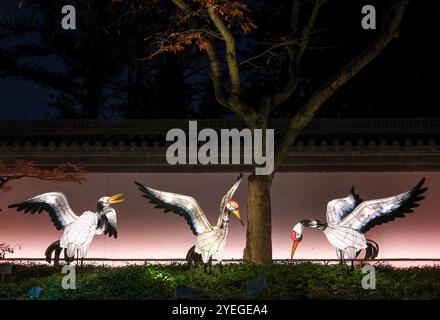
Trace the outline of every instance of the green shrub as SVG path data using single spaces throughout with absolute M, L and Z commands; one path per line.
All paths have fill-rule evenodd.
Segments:
M 55 300 L 60 299 L 171 299 L 178 284 L 201 289 L 212 299 L 278 299 L 284 296 L 294 295 L 309 299 L 440 299 L 440 268 L 431 267 L 398 269 L 385 265 L 377 266 L 377 290 L 365 290 L 361 288 L 362 273 L 359 267 L 354 270 L 336 265 L 325 265 L 308 263 L 292 264 L 274 264 L 258 266 L 250 264 L 236 264 L 224 265 L 222 269 L 216 264 L 208 275 L 202 268 L 189 269 L 185 266 L 173 265 L 160 266 L 156 265 L 115 267 L 101 266 L 87 266 L 77 269 L 77 290 L 64 290 L 61 286 L 63 275 L 60 268 L 54 268 L 46 265 L 18 264 L 13 266 L 13 274 L 7 277 L 5 283 L 0 286 L 0 299 L 24 299 L 28 290 L 33 287 L 41 287 L 44 291 L 41 299 Z M 246 281 L 261 276 L 267 280 L 267 288 L 252 296 L 247 294 Z

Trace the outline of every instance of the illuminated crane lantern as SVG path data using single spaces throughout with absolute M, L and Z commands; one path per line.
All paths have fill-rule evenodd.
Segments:
M 220 263 L 222 262 L 222 257 L 228 233 L 228 227 L 231 212 L 243 225 L 240 214 L 238 203 L 232 199 L 232 198 L 242 179 L 242 174 L 237 181 L 223 197 L 220 206 L 220 214 L 216 225 L 211 225 L 195 199 L 189 196 L 173 193 L 156 190 L 137 182 L 139 189 L 148 200 L 158 208 L 160 208 L 167 212 L 171 211 L 184 217 L 196 238 L 195 253 L 200 254 L 205 267 L 212 257 Z
M 366 258 L 376 258 L 378 248 L 376 242 L 365 239 L 365 233 L 372 228 L 377 225 L 392 221 L 396 218 L 405 217 L 405 214 L 413 212 L 413 208 L 418 207 L 418 202 L 425 198 L 421 195 L 428 189 L 423 186 L 425 180 L 424 178 L 411 190 L 392 197 L 366 201 L 362 201 L 352 188 L 351 194 L 345 198 L 337 199 L 330 201 L 327 206 L 326 223 L 314 219 L 301 221 L 292 228 L 291 235 L 293 242 L 291 253 L 291 259 L 293 257 L 298 245 L 301 241 L 303 237 L 303 228 L 308 227 L 320 230 L 325 234 L 328 240 L 336 249 L 337 255 L 341 262 L 345 259 L 354 260 L 363 248 L 368 252 Z
M 97 211 L 87 211 L 79 216 L 74 213 L 69 204 L 64 194 L 59 192 L 50 192 L 34 197 L 23 202 L 10 205 L 9 208 L 16 208 L 17 211 L 22 211 L 25 213 L 37 213 L 48 212 L 55 226 L 59 230 L 64 230 L 63 234 L 60 240 L 56 241 L 49 246 L 46 251 L 46 261 L 51 264 L 52 255 L 55 251 L 55 255 L 54 264 L 58 264 L 61 251 L 64 249 L 65 260 L 70 263 L 74 258 L 76 252 L 81 259 L 81 262 L 86 255 L 90 244 L 92 242 L 94 235 L 108 234 L 109 237 L 117 238 L 117 218 L 116 211 L 111 205 L 125 201 L 119 198 L 124 194 L 119 194 L 109 197 L 103 197 L 98 200 L 97 207 Z

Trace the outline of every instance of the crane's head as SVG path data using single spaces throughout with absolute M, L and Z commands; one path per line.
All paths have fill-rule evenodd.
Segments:
M 239 210 L 239 206 L 237 202 L 233 200 L 230 200 L 226 206 L 227 211 L 230 213 L 234 214 L 239 221 L 244 227 L 244 224 L 241 218 Z
M 294 254 L 299 243 L 301 242 L 303 234 L 303 227 L 302 223 L 297 223 L 292 229 L 291 233 L 291 237 L 293 241 L 293 243 L 291 251 L 291 259 L 293 259 Z
M 111 204 L 116 204 L 124 201 L 124 199 L 119 199 L 119 198 L 125 195 L 123 194 L 116 194 L 116 195 L 108 197 L 108 196 L 100 198 L 98 201 L 98 211 L 100 211 L 104 208 L 113 205 Z

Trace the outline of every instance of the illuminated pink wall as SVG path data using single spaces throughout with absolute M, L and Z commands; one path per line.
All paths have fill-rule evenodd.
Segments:
M 128 201 L 115 206 L 118 212 L 119 236 L 117 240 L 101 236 L 96 236 L 87 257 L 140 258 L 183 258 L 195 239 L 182 217 L 156 209 L 143 198 L 132 181 L 138 180 L 155 188 L 195 196 L 211 222 L 217 222 L 219 202 L 224 193 L 235 180 L 237 174 L 87 174 L 88 182 L 81 186 L 68 183 L 62 184 L 27 179 L 11 183 L 13 192 L 0 194 L 0 242 L 23 245 L 23 249 L 14 256 L 29 257 L 42 257 L 48 244 L 60 238 L 61 232 L 54 228 L 47 214 L 27 215 L 7 209 L 7 205 L 49 191 L 61 191 L 66 194 L 73 209 L 78 213 L 95 208 L 98 197 L 124 192 Z M 368 232 L 367 237 L 379 243 L 381 258 L 404 257 L 440 257 L 440 214 L 437 209 L 440 198 L 440 173 L 291 173 L 277 175 L 274 181 L 272 197 L 273 225 L 273 248 L 274 258 L 285 258 L 289 255 L 291 243 L 289 228 L 304 217 L 325 220 L 326 205 L 329 200 L 347 195 L 353 183 L 363 199 L 368 199 L 393 195 L 410 189 L 424 175 L 427 179 L 428 190 L 426 197 L 414 214 L 377 227 Z M 312 229 L 306 229 L 303 240 L 297 251 L 297 258 L 335 258 L 335 252 L 322 233 Z M 245 244 L 245 229 L 233 218 L 230 227 L 230 235 L 224 254 L 224 258 L 240 258 Z M 247 186 L 245 181 L 237 191 L 236 198 L 241 206 L 242 215 L 245 220 L 247 215 L 246 204 Z

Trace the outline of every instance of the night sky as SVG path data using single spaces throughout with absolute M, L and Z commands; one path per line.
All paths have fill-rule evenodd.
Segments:
M 54 111 L 46 104 L 49 100 L 50 90 L 44 89 L 30 81 L 22 81 L 11 79 L 0 79 L 0 95 L 2 98 L 2 102 L 0 106 L 0 120 L 23 119 L 21 120 L 30 119 L 41 119 L 46 117 Z
M 432 101 L 436 100 L 438 81 L 435 67 L 438 63 L 439 47 L 434 39 L 438 39 L 440 31 L 438 2 L 429 2 L 411 1 L 402 24 L 400 37 L 396 39 L 371 63 L 332 97 L 318 113 L 318 117 L 341 117 L 345 118 L 366 117 L 440 117 L 439 108 L 432 108 Z M 56 26 L 46 42 L 33 32 L 3 35 L 0 27 L 0 54 L 22 44 L 32 44 L 55 51 L 53 55 L 47 54 L 42 57 L 30 53 L 24 55 L 27 59 L 12 64 L 3 59 L 0 68 L 0 119 L 38 119 L 57 116 L 62 116 L 57 109 L 50 105 L 61 92 L 48 85 L 43 85 L 30 75 L 14 69 L 16 63 L 20 64 L 31 60 L 30 66 L 37 66 L 50 71 L 63 71 L 62 52 L 70 52 L 69 48 L 60 47 L 48 40 L 67 38 L 70 34 L 61 32 L 57 16 Z M 317 86 L 336 71 L 336 67 L 349 60 L 369 43 L 375 33 L 360 29 L 360 9 L 364 2 L 360 1 L 345 0 L 328 2 L 321 13 L 317 27 L 318 33 L 314 42 L 327 50 L 309 50 L 305 56 L 302 79 L 304 84 L 300 85 L 299 96 Z M 154 101 L 147 100 L 141 117 L 150 117 L 157 112 L 156 118 L 177 117 L 170 111 L 170 107 L 180 115 L 188 107 L 175 91 L 179 85 L 173 86 L 176 79 L 176 71 L 196 75 L 185 80 L 180 85 L 189 95 L 193 95 L 190 100 L 199 100 L 202 93 L 208 95 L 201 106 L 203 116 L 212 117 L 212 108 L 221 113 L 220 105 L 211 108 L 214 103 L 207 85 L 210 81 L 205 68 L 199 69 L 201 63 L 207 65 L 207 59 L 194 61 L 191 68 L 182 72 L 182 66 L 170 68 L 170 74 L 165 73 L 164 88 L 160 88 L 161 82 L 157 78 L 150 79 L 153 91 L 147 91 L 146 96 Z M 281 20 L 274 21 L 256 8 L 253 15 L 261 31 L 268 27 L 268 32 L 277 36 L 283 26 Z M 26 18 L 32 11 L 20 7 L 21 1 L 5 1 L 4 23 L 16 17 Z M 254 96 L 258 100 L 262 89 L 258 87 L 262 79 L 242 85 L 244 94 L 247 98 Z M 111 100 L 105 102 L 100 117 L 120 117 L 120 112 L 115 113 L 112 107 L 115 101 Z M 288 101 L 273 117 L 291 115 L 287 110 L 295 109 L 295 101 Z M 248 52 L 250 48 L 242 49 L 246 42 L 237 46 L 247 54 L 242 59 L 248 58 L 260 52 L 262 48 L 253 48 L 258 52 Z M 146 34 L 157 25 L 157 21 L 142 21 Z M 167 101 L 166 108 L 154 108 L 163 98 Z M 80 28 L 78 39 L 91 33 Z M 97 49 L 93 45 L 85 56 L 92 56 Z M 249 43 L 255 41 L 259 33 L 249 35 Z M 78 49 L 77 63 L 85 62 L 80 58 L 84 53 Z M 376 4 L 380 11 L 383 6 L 382 1 L 369 1 Z M 274 80 L 272 76 L 265 76 L 271 85 Z M 168 94 L 170 82 L 175 94 Z M 123 75 L 117 75 L 118 80 L 126 81 Z M 145 33 L 138 37 L 144 43 Z M 200 82 L 201 86 L 186 88 Z M 78 17 L 79 25 L 86 24 Z M 269 35 L 260 33 L 264 40 Z M 136 54 L 136 62 L 142 60 Z M 87 83 L 86 79 L 80 78 L 82 83 Z M 274 25 L 265 25 L 271 20 Z M 81 70 L 87 70 L 86 66 L 82 66 Z M 281 6 L 276 12 L 283 11 Z M 177 99 L 168 101 L 172 96 Z M 130 32 L 131 37 L 137 33 Z M 124 45 L 123 52 L 128 51 Z M 73 73 L 72 78 L 79 76 Z M 103 33 L 96 35 L 101 38 Z M 151 68 L 156 68 L 153 62 Z
M 194 244 L 194 237 L 183 217 L 156 209 L 142 197 L 133 182 L 137 180 L 155 188 L 194 196 L 211 222 L 216 223 L 220 199 L 236 179 L 236 174 L 87 174 L 88 182 L 80 186 L 68 183 L 57 183 L 26 179 L 12 183 L 13 191 L 1 194 L 0 203 L 3 210 L 0 214 L 0 237 L 3 242 L 22 245 L 22 250 L 16 253 L 14 257 L 42 257 L 47 246 L 61 237 L 61 232 L 55 229 L 47 214 L 35 215 L 26 215 L 6 208 L 8 204 L 23 200 L 44 192 L 61 191 L 66 194 L 73 209 L 78 213 L 95 208 L 97 199 L 104 195 L 110 195 L 122 192 L 126 193 L 126 202 L 113 206 L 117 209 L 119 236 L 117 240 L 96 235 L 87 257 L 128 258 L 184 258 L 188 249 Z M 428 188 L 426 196 L 414 213 L 385 225 L 377 226 L 367 233 L 367 238 L 378 242 L 380 246 L 379 258 L 397 258 L 440 257 L 440 216 L 437 203 L 440 196 L 440 173 L 280 173 L 275 177 L 272 192 L 273 228 L 273 258 L 288 258 L 291 246 L 290 227 L 302 219 L 311 218 L 325 220 L 326 203 L 332 199 L 346 196 L 353 185 L 364 200 L 390 196 L 409 190 L 425 175 Z M 335 258 L 335 251 L 321 231 L 305 228 L 304 237 L 296 253 L 297 258 Z M 230 233 L 223 258 L 241 258 L 245 242 L 245 229 L 231 216 Z M 244 180 L 235 197 L 241 206 L 242 216 L 246 221 L 247 212 L 246 208 L 247 186 Z

